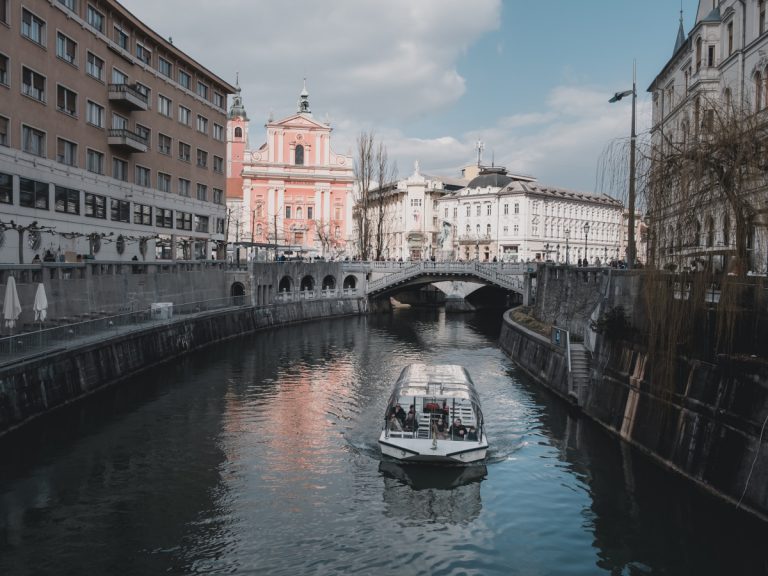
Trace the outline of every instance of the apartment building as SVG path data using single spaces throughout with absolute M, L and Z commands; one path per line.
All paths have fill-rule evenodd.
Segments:
M 0 263 L 30 262 L 36 255 L 53 255 L 56 259 L 93 258 L 102 260 L 223 258 L 226 220 L 225 193 L 226 119 L 227 97 L 235 89 L 143 23 L 119 3 L 112 0 L 0 0 Z

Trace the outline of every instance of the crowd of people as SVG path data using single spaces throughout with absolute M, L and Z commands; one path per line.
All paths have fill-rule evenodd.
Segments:
M 435 403 L 426 403 L 423 411 L 430 413 L 431 436 L 438 439 L 465 440 L 478 440 L 477 430 L 473 425 L 465 426 L 460 418 L 456 418 L 450 423 L 450 411 L 447 403 L 444 399 L 442 406 Z M 407 413 L 398 402 L 390 407 L 387 415 L 388 427 L 390 431 L 407 432 L 415 432 L 419 427 L 419 419 L 413 404 L 411 404 Z

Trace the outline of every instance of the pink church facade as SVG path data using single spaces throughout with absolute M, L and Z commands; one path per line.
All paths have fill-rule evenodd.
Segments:
M 354 174 L 352 157 L 334 153 L 331 147 L 331 126 L 315 120 L 311 113 L 307 91 L 305 86 L 299 98 L 297 113 L 278 121 L 269 121 L 266 125 L 266 142 L 256 149 L 250 149 L 248 142 L 248 120 L 238 89 L 228 116 L 227 201 L 230 216 L 228 235 L 230 242 L 252 243 L 262 246 L 278 246 L 277 252 L 293 252 L 304 256 L 343 257 L 351 253 L 352 212 Z

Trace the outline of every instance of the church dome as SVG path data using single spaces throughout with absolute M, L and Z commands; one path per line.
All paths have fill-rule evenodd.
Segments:
M 467 188 L 484 188 L 489 187 L 502 189 L 514 179 L 508 175 L 506 169 L 502 167 L 483 167 L 478 175 L 468 183 Z

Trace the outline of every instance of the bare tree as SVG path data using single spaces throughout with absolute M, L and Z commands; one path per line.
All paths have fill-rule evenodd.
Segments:
M 354 211 L 354 218 L 356 226 L 356 240 L 358 256 L 363 260 L 368 260 L 371 249 L 371 193 L 374 186 L 376 171 L 375 149 L 374 144 L 375 138 L 374 131 L 361 132 L 357 139 L 356 146 L 356 153 L 354 161 L 354 170 L 357 187 L 357 196 Z
M 397 177 L 397 167 L 389 161 L 386 147 L 380 141 L 376 147 L 375 160 L 376 179 L 378 183 L 378 189 L 373 197 L 374 242 L 375 256 L 377 260 L 382 258 L 386 249 L 389 230 L 387 228 L 389 214 L 387 210 L 390 198 L 389 192 Z
M 38 245 L 40 236 L 43 232 L 53 232 L 55 228 L 47 226 L 40 226 L 36 220 L 27 225 L 23 225 L 12 220 L 7 223 L 0 220 L 0 230 L 14 229 L 18 234 L 18 254 L 19 264 L 24 264 L 24 260 L 23 256 L 24 250 L 24 237 L 26 231 L 31 239 L 35 239 L 34 243 Z

